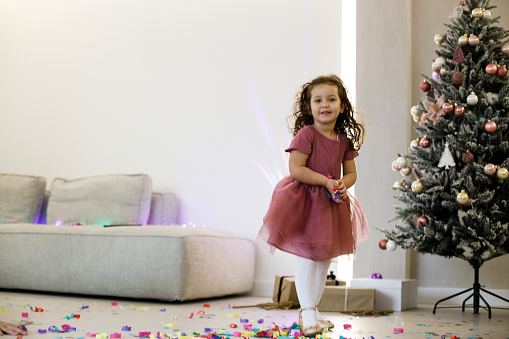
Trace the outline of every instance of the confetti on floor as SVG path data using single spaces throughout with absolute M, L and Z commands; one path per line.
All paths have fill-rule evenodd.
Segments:
M 164 302 L 160 301 L 61 295 L 26 292 L 0 291 L 0 321 L 15 322 L 22 320 L 32 320 L 33 324 L 27 326 L 29 336 L 44 339 L 52 338 L 59 339 L 119 339 L 145 338 L 150 339 L 189 339 L 194 338 L 219 339 L 270 338 L 285 339 L 303 336 L 298 326 L 298 313 L 297 309 L 283 310 L 279 309 L 267 310 L 255 307 L 238 309 L 233 305 L 249 305 L 266 302 L 267 298 L 249 297 L 225 298 L 191 302 Z M 324 333 L 316 339 L 399 339 L 405 338 L 444 339 L 498 339 L 509 338 L 509 310 L 495 310 L 490 320 L 485 312 L 478 315 L 455 309 L 437 312 L 434 316 L 431 311 L 432 307 L 421 308 L 385 315 L 355 315 L 330 312 L 322 314 L 336 325 L 334 329 Z

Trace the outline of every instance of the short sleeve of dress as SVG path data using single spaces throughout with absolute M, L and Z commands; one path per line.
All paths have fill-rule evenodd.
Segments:
M 359 153 L 351 148 L 350 147 L 350 143 L 348 138 L 346 134 L 342 133 L 340 137 L 343 138 L 347 145 L 348 145 L 346 150 L 344 156 L 343 160 L 351 160 L 359 156 Z
M 284 151 L 289 152 L 293 150 L 297 150 L 306 154 L 312 154 L 312 146 L 314 142 L 314 134 L 310 128 L 310 126 L 306 126 L 299 131 L 292 141 L 289 147 Z

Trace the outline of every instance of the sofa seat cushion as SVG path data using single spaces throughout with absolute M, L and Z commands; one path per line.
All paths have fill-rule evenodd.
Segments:
M 7 174 L 0 174 L 0 223 L 36 223 L 39 215 L 44 196 L 46 185 L 46 180 L 44 177 L 23 175 Z
M 54 178 L 52 185 L 47 210 L 47 224 L 81 223 L 86 225 L 93 224 L 97 225 L 114 224 L 146 224 L 149 218 L 152 189 L 152 182 L 151 177 L 145 174 L 138 174 L 134 175 L 107 175 L 76 179 Z
M 225 231 L 202 228 L 190 228 L 178 226 L 122 226 L 118 227 L 88 226 L 58 226 L 23 224 L 16 225 L 6 224 L 0 226 L 0 272 L 9 272 L 9 274 L 0 274 L 0 288 L 37 290 L 44 291 L 167 300 L 185 300 L 216 297 L 233 294 L 246 293 L 252 290 L 254 278 L 255 247 L 251 240 Z

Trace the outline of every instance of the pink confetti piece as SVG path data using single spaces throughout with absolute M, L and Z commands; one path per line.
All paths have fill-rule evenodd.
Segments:
M 394 328 L 394 332 L 395 334 L 398 333 L 403 333 L 403 328 Z
M 26 312 L 22 312 L 22 317 L 26 318 L 27 316 L 28 318 L 28 313 Z
M 190 317 L 188 318 L 191 319 L 192 319 L 194 315 L 194 313 L 191 313 Z
M 113 333 L 109 335 L 111 336 L 110 337 L 111 339 L 116 338 L 121 338 L 121 333 Z
M 147 337 L 151 335 L 151 332 L 139 332 L 139 337 L 141 338 L 146 336 Z
M 87 332 L 86 335 L 88 337 L 96 337 L 96 334 L 94 333 Z
M 116 302 L 111 302 L 112 307 L 113 306 L 117 306 L 119 304 Z
M 350 329 L 351 329 L 352 326 L 349 324 L 344 324 L 343 326 L 345 330 Z
M 244 324 L 243 326 L 244 330 L 251 331 L 252 331 L 252 324 Z
M 233 336 L 236 337 L 241 337 L 241 332 L 233 332 Z

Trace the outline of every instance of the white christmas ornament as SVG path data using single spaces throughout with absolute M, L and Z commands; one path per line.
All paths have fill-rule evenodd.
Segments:
M 442 67 L 444 66 L 446 62 L 445 58 L 441 57 L 438 57 L 435 61 L 435 65 L 438 67 Z
M 410 112 L 413 117 L 419 116 L 421 112 L 420 113 L 419 107 L 420 106 L 416 105 L 412 107 Z
M 407 160 L 403 157 L 399 157 L 397 160 L 397 165 L 402 168 L 406 167 L 407 165 Z
M 453 167 L 455 166 L 455 162 L 452 155 L 451 151 L 450 151 L 448 142 L 446 142 L 441 158 L 439 162 L 438 167 L 445 167 L 445 169 L 449 169 L 449 167 Z
M 387 250 L 391 251 L 395 251 L 397 247 L 397 245 L 395 241 L 391 240 L 389 240 L 386 245 Z
M 478 103 L 478 99 L 477 95 L 473 92 L 472 91 L 470 95 L 468 95 L 467 99 L 467 103 L 470 105 L 476 105 Z
M 484 10 L 483 15 L 483 19 L 487 20 L 491 20 L 492 16 L 492 14 L 490 10 Z

